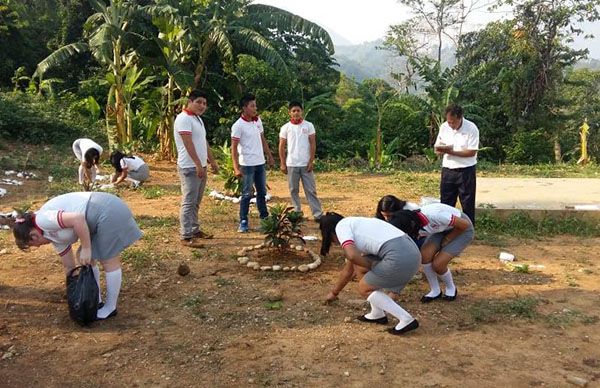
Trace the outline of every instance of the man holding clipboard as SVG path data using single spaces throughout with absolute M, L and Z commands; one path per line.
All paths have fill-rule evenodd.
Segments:
M 455 207 L 458 197 L 463 211 L 475 224 L 476 165 L 477 161 L 477 153 L 479 146 L 479 131 L 476 125 L 463 117 L 463 109 L 459 105 L 451 104 L 445 108 L 446 121 L 440 126 L 439 133 L 434 146 L 435 152 L 439 155 L 443 155 L 440 189 L 440 199 L 442 203 Z

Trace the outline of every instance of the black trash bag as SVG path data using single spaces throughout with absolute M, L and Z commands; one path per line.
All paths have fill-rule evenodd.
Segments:
M 67 297 L 70 316 L 73 320 L 81 325 L 87 325 L 96 320 L 98 307 L 99 289 L 95 279 L 93 271 L 90 265 L 79 266 L 70 271 L 66 278 L 67 290 Z M 75 274 L 76 270 L 79 273 Z

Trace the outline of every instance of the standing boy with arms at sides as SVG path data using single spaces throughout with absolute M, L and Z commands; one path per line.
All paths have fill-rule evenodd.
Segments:
M 256 97 L 250 94 L 246 94 L 240 99 L 241 116 L 232 126 L 232 137 L 231 152 L 235 176 L 242 177 L 242 195 L 239 214 L 240 222 L 238 232 L 245 233 L 249 231 L 248 215 L 253 186 L 256 188 L 256 202 L 260 218 L 266 218 L 268 214 L 266 203 L 266 180 L 265 157 L 266 152 L 268 165 L 272 167 L 274 163 L 273 156 L 265 138 L 262 122 L 257 113 Z
M 313 166 L 316 149 L 316 138 L 315 129 L 312 123 L 303 119 L 303 107 L 299 102 L 293 101 L 289 105 L 289 109 L 290 121 L 281 127 L 279 138 L 279 153 L 281 169 L 283 173 L 288 175 L 288 181 L 292 203 L 296 211 L 301 212 L 301 204 L 299 194 L 299 185 L 301 179 L 303 188 L 314 218 L 316 221 L 320 220 L 322 213 L 321 204 L 317 196 L 315 179 L 313 171 Z M 286 155 L 286 145 L 287 147 L 287 158 Z
M 451 104 L 445 108 L 446 121 L 440 127 L 438 136 L 434 146 L 436 154 L 443 155 L 440 189 L 440 197 L 441 203 L 454 207 L 459 197 L 462 210 L 475 225 L 476 166 L 479 143 L 479 132 L 476 125 L 463 117 L 463 109 L 459 105 Z
M 174 128 L 174 135 L 178 156 L 177 164 L 181 183 L 182 199 L 180 212 L 181 244 L 188 247 L 199 248 L 204 246 L 197 240 L 203 238 L 212 238 L 213 236 L 202 231 L 199 226 L 198 217 L 199 206 L 202 199 L 207 179 L 207 163 L 211 164 L 213 172 L 218 172 L 218 166 L 211 152 L 206 139 L 206 129 L 200 116 L 207 110 L 207 96 L 203 91 L 194 90 L 189 94 L 186 108 L 176 117 Z

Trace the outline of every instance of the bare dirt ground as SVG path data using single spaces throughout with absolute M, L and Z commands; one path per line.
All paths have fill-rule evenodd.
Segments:
M 353 282 L 341 293 L 339 302 L 329 306 L 322 303 L 343 261 L 337 247 L 320 268 L 307 274 L 255 271 L 237 264 L 235 253 L 240 247 L 262 243 L 262 236 L 255 230 L 245 236 L 236 233 L 238 205 L 204 198 L 200 213 L 204 228 L 217 235 L 203 249 L 191 250 L 178 245 L 178 182 L 173 163 L 160 162 L 151 164 L 152 181 L 142 190 L 120 190 L 145 232 L 145 237 L 123 255 L 124 279 L 117 317 L 82 328 L 69 319 L 66 306 L 64 277 L 60 261 L 49 245 L 28 253 L 18 251 L 9 232 L 0 231 L 0 275 L 0 387 L 185 386 L 335 386 L 486 387 L 569 386 L 574 377 L 583 379 L 591 386 L 600 386 L 600 332 L 597 321 L 600 314 L 600 239 L 583 239 L 566 236 L 552 239 L 477 241 L 451 265 L 460 294 L 455 302 L 438 301 L 424 305 L 418 299 L 428 289 L 424 280 L 415 279 L 396 300 L 419 320 L 422 327 L 405 337 L 396 337 L 353 319 L 366 311 Z M 348 173 L 319 173 L 317 184 L 325 209 L 348 215 L 371 215 L 380 196 L 391 192 L 412 200 L 426 194 L 411 189 L 411 183 L 389 176 Z M 0 211 L 6 211 L 25 200 L 34 201 L 36 209 L 43 202 L 45 181 L 37 180 L 15 188 L 0 203 Z M 511 272 L 496 259 L 502 249 L 515 254 L 519 263 L 531 264 L 529 273 Z M 275 202 L 288 201 L 287 185 L 282 174 L 271 172 L 268 179 Z M 180 262 L 188 263 L 192 272 L 183 278 L 176 273 Z M 304 234 L 318 235 L 317 224 L 309 222 Z M 269 303 L 273 292 L 282 294 L 282 304 Z M 220 188 L 220 181 L 212 175 L 209 187 Z M 258 227 L 257 214 L 251 215 L 251 228 Z M 307 243 L 317 253 L 319 242 Z

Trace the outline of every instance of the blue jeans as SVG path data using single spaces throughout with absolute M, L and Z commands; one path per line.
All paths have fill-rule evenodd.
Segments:
M 254 166 L 240 166 L 243 175 L 242 180 L 242 195 L 240 203 L 240 209 L 239 213 L 240 221 L 244 220 L 248 220 L 249 205 L 253 194 L 253 187 L 256 187 L 256 200 L 260 218 L 266 218 L 268 214 L 265 197 L 266 193 L 266 175 L 265 164 Z

